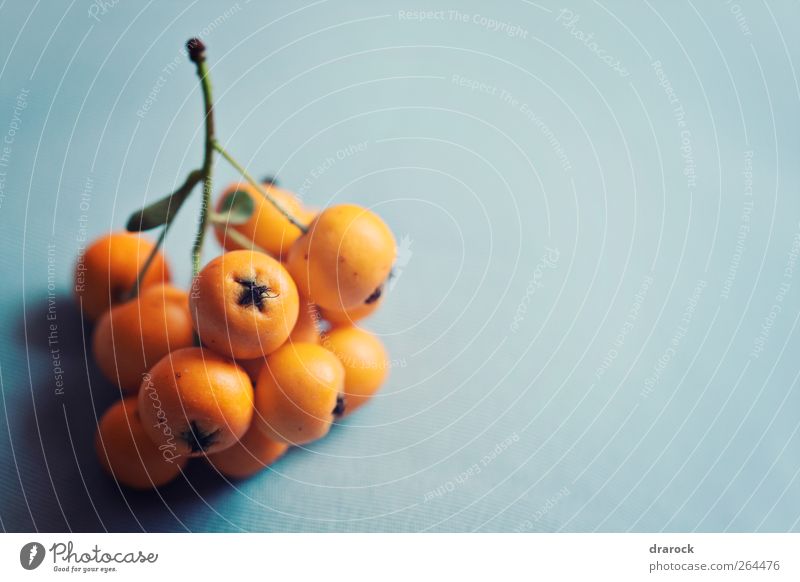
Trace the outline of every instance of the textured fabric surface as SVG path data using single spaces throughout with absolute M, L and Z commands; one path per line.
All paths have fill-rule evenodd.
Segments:
M 259 531 L 522 531 L 799 530 L 800 490 L 798 281 L 800 116 L 798 8 L 796 3 L 575 2 L 565 7 L 519 0 L 485 3 L 319 1 L 308 3 L 240 2 L 2 3 L 0 13 L 0 227 L 0 526 L 6 530 Z M 98 417 L 118 396 L 85 355 L 92 330 L 82 325 L 71 296 L 71 273 L 82 241 L 123 225 L 129 213 L 173 189 L 202 156 L 202 104 L 194 72 L 181 50 L 188 37 L 205 38 L 214 80 L 219 138 L 255 175 L 273 174 L 315 207 L 347 200 L 375 208 L 397 234 L 401 253 L 383 310 L 365 325 L 382 336 L 392 356 L 391 376 L 379 397 L 320 442 L 291 452 L 261 476 L 229 483 L 197 460 L 181 480 L 156 493 L 130 493 L 104 477 L 91 444 Z M 178 283 L 187 286 L 199 195 L 192 196 L 165 243 Z M 237 177 L 229 166 L 217 163 L 217 190 Z M 209 236 L 207 259 L 220 251 Z

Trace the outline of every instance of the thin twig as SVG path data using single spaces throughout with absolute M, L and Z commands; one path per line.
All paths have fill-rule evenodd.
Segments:
M 159 251 L 162 245 L 168 230 L 171 223 L 167 222 L 163 227 L 155 244 L 138 273 L 133 286 L 124 297 L 124 302 L 138 297 L 140 290 L 141 284 L 145 276 L 155 257 Z
M 303 233 L 308 232 L 308 227 L 297 219 L 270 195 L 256 179 L 240 164 L 216 141 L 214 141 L 213 147 L 252 185 L 258 190 L 260 194 L 276 208 L 288 221 L 299 229 Z
M 208 217 L 212 193 L 212 180 L 214 145 L 215 141 L 214 133 L 215 129 L 214 124 L 212 90 L 210 77 L 205 57 L 205 46 L 200 40 L 195 38 L 188 41 L 187 46 L 190 58 L 196 65 L 197 74 L 200 80 L 203 94 L 205 113 L 205 137 L 204 158 L 202 171 L 203 175 L 203 197 L 197 234 L 192 249 L 192 269 L 194 278 L 200 273 L 202 249 L 206 230 L 208 223 Z

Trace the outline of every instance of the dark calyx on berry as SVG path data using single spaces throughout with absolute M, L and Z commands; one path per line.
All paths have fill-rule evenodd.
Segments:
M 367 298 L 364 303 L 366 304 L 370 304 L 376 301 L 380 298 L 383 291 L 383 284 L 382 284 L 374 290 Z
M 194 420 L 190 424 L 189 429 L 181 434 L 182 439 L 187 442 L 190 448 L 191 452 L 206 452 L 211 446 L 217 442 L 217 438 L 220 431 L 219 429 L 209 432 L 202 430 Z
M 263 309 L 265 300 L 277 298 L 280 295 L 267 285 L 260 285 L 257 281 L 248 279 L 237 279 L 236 282 L 242 286 L 242 291 L 237 301 L 238 305 L 243 306 L 254 306 L 261 310 Z
M 346 407 L 346 403 L 344 395 L 341 394 L 337 395 L 336 404 L 332 412 L 335 417 L 339 417 L 343 415 L 345 411 Z

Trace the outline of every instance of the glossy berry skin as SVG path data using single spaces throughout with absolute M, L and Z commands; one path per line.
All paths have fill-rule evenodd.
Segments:
M 193 341 L 192 321 L 189 311 L 188 294 L 184 291 L 169 285 L 155 285 L 143 289 L 137 299 L 114 307 L 102 315 L 95 326 L 92 338 L 92 349 L 95 361 L 105 377 L 116 384 L 127 394 L 135 393 L 140 386 L 144 373 L 170 351 L 191 346 Z
M 351 309 L 362 304 L 376 292 L 386 281 L 396 256 L 396 245 L 394 237 L 386 224 L 375 213 L 356 205 L 345 204 L 330 207 L 320 212 L 309 226 L 308 232 L 296 240 L 290 249 L 287 260 L 287 267 L 295 280 L 300 292 L 322 308 L 337 311 Z
M 348 326 L 338 326 L 322 334 L 321 345 L 336 355 L 343 364 L 345 371 L 345 382 L 344 391 L 347 404 L 345 414 L 350 414 L 368 401 L 380 388 L 388 375 L 390 364 L 387 352 L 380 339 L 368 331 L 358 327 Z
M 327 434 L 335 418 L 341 415 L 343 403 L 340 397 L 344 386 L 344 368 L 336 356 L 318 345 L 301 343 L 289 343 L 267 357 L 267 362 L 260 374 L 256 388 L 255 401 L 256 410 L 254 421 L 262 432 L 270 439 L 294 445 L 306 444 L 323 437 Z
M 138 415 L 138 405 L 135 396 L 117 402 L 108 409 L 100 419 L 95 437 L 95 449 L 101 465 L 105 471 L 123 485 L 131 488 L 144 490 L 164 485 L 178 477 L 188 461 L 187 457 L 179 455 L 169 447 L 161 449 L 150 440 Z
M 240 224 L 223 223 L 215 225 L 215 235 L 222 246 L 227 250 L 244 250 L 262 249 L 274 257 L 279 258 L 286 255 L 291 245 L 301 234 L 301 230 L 287 220 L 285 216 L 254 187 L 249 183 L 236 183 L 228 187 L 220 197 L 217 207 L 219 213 L 229 198 L 243 196 L 249 197 L 253 203 L 253 211 L 247 222 Z M 288 212 L 302 222 L 311 219 L 294 194 L 273 184 L 262 184 L 263 188 Z M 257 246 L 243 245 L 236 235 L 231 234 L 232 229 Z
M 263 253 L 241 250 L 226 253 L 210 261 L 195 280 L 190 297 L 190 309 L 195 328 L 203 344 L 234 359 L 251 359 L 271 353 L 286 341 L 298 318 L 299 300 L 297 289 L 290 275 L 278 261 Z
M 305 298 L 300 297 L 300 307 L 297 321 L 289 337 L 289 341 L 297 343 L 319 343 L 321 320 L 320 312 L 318 307 Z
M 321 322 L 318 308 L 305 299 L 301 297 L 299 313 L 297 321 L 287 341 L 294 343 L 319 343 L 320 339 Z M 245 359 L 237 360 L 237 364 L 245 370 L 255 386 L 261 371 L 266 362 L 266 356 L 262 356 L 251 359 Z
M 236 360 L 236 363 L 246 372 L 254 387 L 256 384 L 261 371 L 266 362 L 266 356 L 261 356 L 256 358 L 250 359 Z
M 287 341 L 291 343 L 311 343 L 318 344 L 320 340 L 320 322 L 319 310 L 312 304 L 301 298 L 298 319 Z M 262 369 L 266 363 L 267 356 L 262 356 L 251 359 L 241 359 L 236 361 L 247 373 L 255 385 Z
M 334 325 L 350 325 L 367 318 L 377 310 L 383 302 L 384 296 L 383 289 L 377 298 L 370 298 L 369 302 L 362 303 L 352 308 L 341 311 L 322 309 L 320 312 L 323 319 Z
M 215 469 L 224 475 L 233 478 L 245 478 L 253 475 L 261 471 L 279 459 L 289 449 L 287 444 L 271 440 L 254 424 L 236 444 L 221 452 L 209 455 L 207 459 Z
M 127 296 L 134 284 L 141 268 L 154 247 L 154 243 L 136 234 L 125 232 L 114 232 L 100 238 L 87 247 L 79 259 L 75 269 L 74 284 L 74 292 L 86 318 L 93 321 L 113 306 L 122 302 Z M 142 289 L 158 283 L 170 282 L 170 271 L 162 252 L 157 252 L 140 285 Z
M 221 451 L 235 444 L 249 428 L 253 415 L 253 386 L 245 371 L 231 361 L 209 350 L 198 348 L 184 348 L 170 353 L 157 363 L 144 378 L 138 396 L 139 413 L 143 424 L 152 441 L 161 446 L 173 446 L 180 455 L 194 456 Z

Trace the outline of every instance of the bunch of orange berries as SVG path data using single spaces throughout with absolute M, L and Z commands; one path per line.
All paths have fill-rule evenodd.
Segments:
M 95 323 L 91 350 L 101 372 L 119 387 L 122 398 L 101 417 L 96 436 L 96 450 L 102 466 L 123 485 L 141 489 L 160 486 L 178 477 L 191 457 L 204 457 L 223 475 L 245 478 L 269 465 L 293 445 L 303 445 L 324 437 L 336 420 L 362 406 L 384 383 L 389 364 L 386 350 L 378 338 L 354 324 L 377 310 L 397 252 L 393 233 L 377 215 L 361 206 L 342 204 L 314 212 L 271 180 L 259 184 L 215 139 L 210 74 L 202 41 L 190 38 L 186 49 L 201 82 L 205 112 L 205 151 L 202 167 L 191 171 L 178 190 L 135 213 L 126 224 L 128 232 L 112 233 L 92 243 L 77 262 L 75 288 L 83 314 Z M 181 205 L 201 182 L 204 191 L 198 233 L 192 248 L 193 282 L 189 293 L 170 284 L 170 267 L 159 249 Z M 228 186 L 211 212 L 213 154 L 220 153 L 247 181 Z M 202 267 L 202 243 L 210 222 L 225 252 Z M 163 228 L 156 244 L 139 236 L 138 231 Z
M 203 457 L 222 474 L 237 478 L 252 475 L 282 456 L 289 446 L 309 443 L 325 436 L 335 421 L 359 408 L 380 388 L 389 370 L 388 354 L 379 338 L 354 324 L 377 310 L 397 252 L 393 233 L 377 215 L 363 207 L 346 204 L 332 206 L 316 213 L 309 210 L 290 192 L 269 181 L 260 187 L 244 182 L 231 185 L 222 194 L 210 220 L 224 252 L 201 268 L 188 292 L 170 284 L 170 268 L 160 249 L 137 233 L 115 232 L 92 243 L 80 258 L 76 272 L 76 290 L 83 315 L 94 322 L 91 353 L 103 376 L 117 385 L 123 398 L 102 415 L 96 434 L 96 449 L 101 465 L 122 485 L 144 490 L 166 484 L 180 475 L 190 458 Z

